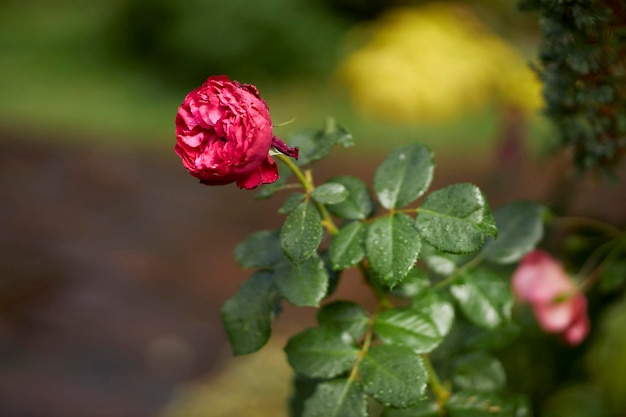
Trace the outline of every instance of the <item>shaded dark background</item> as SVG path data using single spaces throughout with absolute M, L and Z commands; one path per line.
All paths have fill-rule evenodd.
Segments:
M 183 96 L 210 74 L 227 73 L 233 78 L 257 84 L 278 122 L 296 117 L 296 122 L 276 130 L 282 136 L 301 128 L 321 125 L 326 114 L 344 116 L 339 121 L 355 132 L 356 148 L 338 151 L 315 168 L 317 181 L 339 174 L 357 175 L 369 182 L 376 167 L 394 144 L 423 140 L 435 150 L 437 165 L 433 190 L 454 182 L 474 182 L 483 187 L 493 207 L 520 197 L 550 202 L 566 182 L 570 188 L 569 212 L 624 223 L 624 191 L 590 175 L 571 179 L 566 156 L 542 158 L 545 129 L 493 107 L 442 123 L 399 126 L 367 120 L 353 110 L 334 72 L 352 44 L 345 39 L 357 25 L 377 19 L 385 10 L 404 3 L 359 0 L 193 1 L 180 2 L 129 0 L 98 4 L 87 1 L 0 1 L 0 231 L 0 416 L 152 416 L 164 409 L 178 390 L 195 381 L 208 381 L 216 370 L 225 368 L 231 359 L 218 315 L 221 305 L 249 275 L 234 263 L 232 248 L 252 231 L 278 227 L 283 219 L 276 211 L 282 200 L 254 201 L 254 193 L 234 187 L 203 187 L 185 172 L 173 151 L 173 118 Z M 513 3 L 475 1 L 473 10 L 499 34 L 527 45 L 536 35 L 532 17 L 519 15 Z M 313 310 L 288 308 L 277 322 L 277 335 L 288 334 L 312 321 Z M 372 301 L 354 274 L 347 274 L 335 298 L 352 297 L 367 303 Z M 623 168 L 616 173 L 624 181 Z

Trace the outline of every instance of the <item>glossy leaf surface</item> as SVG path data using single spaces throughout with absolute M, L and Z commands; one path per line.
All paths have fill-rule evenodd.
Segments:
M 419 210 L 416 221 L 417 227 L 422 237 L 431 245 L 444 252 L 455 253 L 467 253 L 479 250 L 488 236 L 497 236 L 497 228 L 486 199 L 480 190 L 473 184 L 455 184 L 429 194 L 424 201 Z

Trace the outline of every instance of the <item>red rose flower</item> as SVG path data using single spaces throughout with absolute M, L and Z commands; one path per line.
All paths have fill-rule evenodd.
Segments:
M 210 76 L 201 86 L 188 94 L 179 108 L 176 119 L 176 139 L 175 152 L 181 157 L 184 167 L 204 185 L 222 185 L 236 182 L 240 188 L 252 189 L 261 184 L 274 183 L 279 177 L 277 166 L 268 153 L 272 147 L 284 154 L 297 158 L 298 154 L 297 148 L 290 148 L 273 134 L 273 128 L 267 104 L 260 96 L 255 86 L 232 81 L 226 76 Z
M 512 278 L 513 291 L 519 300 L 530 303 L 539 324 L 546 332 L 562 334 L 566 342 L 572 345 L 577 345 L 588 335 L 590 325 L 587 313 L 587 302 L 585 297 L 570 278 L 560 263 L 547 253 L 540 250 L 534 250 L 525 256 L 521 261 Z

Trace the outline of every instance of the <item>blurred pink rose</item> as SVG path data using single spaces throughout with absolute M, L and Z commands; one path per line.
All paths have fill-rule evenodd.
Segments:
M 587 313 L 587 302 L 584 294 L 580 292 L 559 262 L 546 252 L 536 249 L 525 256 L 521 261 L 512 278 L 513 291 L 519 300 L 530 303 L 539 324 L 546 332 L 562 334 L 566 342 L 572 345 L 577 345 L 588 335 L 590 325 Z
M 273 128 L 267 104 L 260 96 L 255 86 L 232 81 L 225 75 L 209 77 L 201 86 L 188 94 L 179 108 L 176 120 L 176 142 L 175 151 L 181 158 L 185 168 L 202 183 L 208 185 L 221 185 L 236 182 L 240 188 L 252 189 L 261 184 L 274 183 L 279 177 L 277 166 L 269 154 L 271 146 L 289 156 L 298 158 L 297 148 L 288 148 L 286 144 L 273 135 Z

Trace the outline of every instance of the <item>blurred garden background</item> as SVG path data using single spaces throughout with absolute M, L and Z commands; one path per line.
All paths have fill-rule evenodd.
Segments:
M 615 171 L 623 186 L 619 190 L 589 176 L 577 177 L 574 189 L 562 187 L 570 166 L 562 154 L 552 155 L 554 130 L 541 115 L 540 85 L 528 64 L 536 58 L 539 37 L 537 15 L 519 12 L 515 1 L 483 0 L 452 2 L 361 0 L 238 0 L 220 1 L 112 0 L 104 3 L 85 0 L 0 0 L 0 374 L 0 416 L 179 416 L 282 415 L 289 380 L 280 345 L 293 326 L 311 321 L 311 312 L 303 308 L 282 322 L 269 350 L 259 358 L 231 358 L 219 317 L 219 308 L 247 276 L 232 259 L 233 246 L 255 230 L 277 227 L 279 200 L 255 201 L 253 193 L 231 187 L 202 187 L 189 176 L 174 153 L 174 116 L 186 93 L 215 73 L 258 86 L 272 113 L 278 136 L 285 138 L 299 129 L 321 127 L 330 115 L 354 134 L 356 148 L 339 151 L 316 167 L 317 178 L 348 174 L 370 179 L 376 167 L 393 146 L 417 141 L 433 147 L 437 164 L 433 189 L 455 182 L 475 182 L 484 189 L 493 207 L 520 197 L 552 202 L 558 190 L 569 193 L 568 211 L 623 224 L 625 217 L 623 166 Z M 357 280 L 347 278 L 336 294 L 360 292 Z M 253 378 L 260 373 L 268 376 L 265 382 Z

